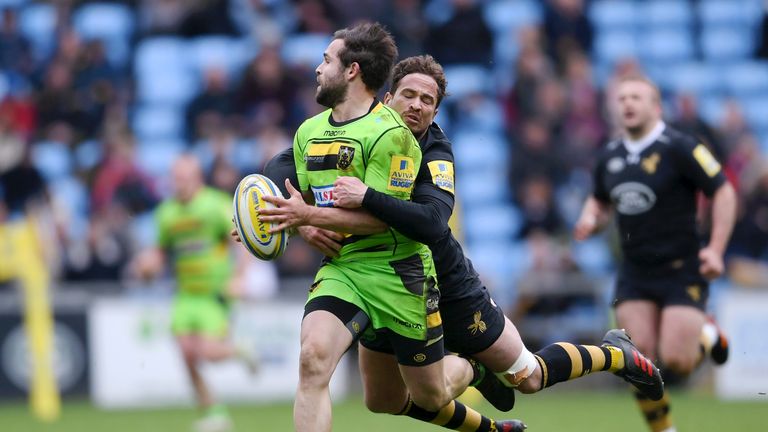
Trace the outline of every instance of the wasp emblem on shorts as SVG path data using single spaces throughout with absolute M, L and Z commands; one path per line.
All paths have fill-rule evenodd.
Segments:
M 355 148 L 350 146 L 341 145 L 338 153 L 337 168 L 342 170 L 346 170 L 351 166 L 354 156 L 355 152 Z
M 474 322 L 466 328 L 470 330 L 472 335 L 476 335 L 478 331 L 483 334 L 487 329 L 487 324 L 481 319 L 482 315 L 481 311 L 475 311 L 473 318 Z
M 701 298 L 701 290 L 700 286 L 696 285 L 691 285 L 686 288 L 687 293 L 690 298 L 695 302 L 699 302 Z

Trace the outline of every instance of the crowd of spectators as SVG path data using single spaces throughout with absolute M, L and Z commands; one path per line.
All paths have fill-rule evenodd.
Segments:
M 565 246 L 564 258 L 553 263 L 533 262 L 532 267 L 575 272 L 579 267 L 568 257 L 569 230 L 589 185 L 589 173 L 598 150 L 617 133 L 609 102 L 614 81 L 623 74 L 644 70 L 635 59 L 620 60 L 600 80 L 592 58 L 596 30 L 587 15 L 588 2 L 580 0 L 551 0 L 544 2 L 542 19 L 516 28 L 512 35 L 497 31 L 488 21 L 488 6 L 499 1 L 451 0 L 397 0 L 390 2 L 365 0 L 198 0 L 87 1 L 63 0 L 49 2 L 1 1 L 0 50 L 0 221 L 12 219 L 31 197 L 40 197 L 54 212 L 56 240 L 62 251 L 57 273 L 63 281 L 120 280 L 131 255 L 151 239 L 151 210 L 168 192 L 168 177 L 152 170 L 140 159 L 141 139 L 134 128 L 139 105 L 134 60 L 137 47 L 147 40 L 172 37 L 188 40 L 213 35 L 250 42 L 247 60 L 235 70 L 210 66 L 201 75 L 195 94 L 181 107 L 183 150 L 195 152 L 202 158 L 211 185 L 231 192 L 242 175 L 259 171 L 270 157 L 291 144 L 292 134 L 303 119 L 320 111 L 314 100 L 314 64 L 287 62 L 284 41 L 295 35 L 328 34 L 364 18 L 386 23 L 396 38 L 402 56 L 430 53 L 446 66 L 465 65 L 484 67 L 492 84 L 484 94 L 472 92 L 447 97 L 440 118 L 449 135 L 477 124 L 492 123 L 492 112 L 501 114 L 496 128 L 508 148 L 508 198 L 522 220 L 508 241 L 540 243 L 542 239 Z M 753 264 L 759 268 L 768 253 L 768 167 L 765 153 L 738 103 L 728 103 L 718 124 L 704 119 L 697 106 L 697 94 L 665 94 L 666 120 L 696 135 L 714 149 L 740 193 L 740 219 L 731 244 L 732 253 L 750 259 L 734 279 L 755 284 Z M 118 5 L 128 12 L 133 26 L 125 32 L 125 54 L 120 56 L 120 44 L 80 33 L 75 17 L 80 9 L 103 4 Z M 308 274 L 315 268 L 320 257 L 295 240 L 278 266 L 281 276 Z M 29 8 L 43 5 L 54 11 L 51 35 L 23 32 L 19 21 Z M 64 193 L 71 184 L 88 195 L 80 203 Z M 498 48 L 508 44 L 514 45 L 513 53 Z M 753 54 L 765 56 L 764 46 Z

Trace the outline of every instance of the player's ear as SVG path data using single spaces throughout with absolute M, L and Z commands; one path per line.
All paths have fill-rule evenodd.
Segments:
M 357 62 L 353 62 L 348 66 L 347 71 L 347 78 L 350 80 L 354 79 L 358 74 L 361 74 L 361 70 L 360 66 Z
M 393 95 L 389 92 L 386 92 L 384 95 L 383 101 L 385 105 L 389 105 L 390 101 L 393 99 Z

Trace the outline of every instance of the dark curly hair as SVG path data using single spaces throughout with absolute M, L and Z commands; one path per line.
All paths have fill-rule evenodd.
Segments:
M 443 68 L 431 55 L 422 55 L 409 57 L 402 60 L 395 65 L 392 75 L 392 84 L 390 93 L 394 94 L 396 92 L 401 80 L 407 75 L 414 73 L 418 73 L 426 75 L 434 79 L 437 84 L 438 90 L 436 105 L 437 107 L 447 94 L 446 92 L 447 82 Z
M 383 25 L 376 23 L 362 23 L 352 27 L 339 30 L 334 33 L 333 39 L 342 39 L 345 45 L 338 53 L 342 66 L 347 67 L 353 63 L 358 63 L 360 68 L 363 82 L 370 91 L 377 92 L 383 87 L 389 77 L 396 58 L 398 57 L 398 51 L 392 36 Z

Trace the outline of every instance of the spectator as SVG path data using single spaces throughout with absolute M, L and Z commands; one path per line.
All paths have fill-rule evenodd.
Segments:
M 544 30 L 547 38 L 550 55 L 560 65 L 564 65 L 568 53 L 575 51 L 590 53 L 592 48 L 593 32 L 592 25 L 585 14 L 584 0 L 550 0 L 545 9 Z
M 702 140 L 713 153 L 718 160 L 723 161 L 727 160 L 727 150 L 723 145 L 715 130 L 708 125 L 698 114 L 698 108 L 696 99 L 694 95 L 689 93 L 684 93 L 677 96 L 677 111 L 672 125 L 682 131 L 690 134 L 698 139 Z
M 518 235 L 518 239 L 523 239 L 527 238 L 534 233 L 543 233 L 550 236 L 554 236 L 562 233 L 565 227 L 562 218 L 558 213 L 554 198 L 553 186 L 549 178 L 534 175 L 525 179 L 520 189 L 521 193 L 519 198 L 523 221 L 522 226 Z
M 225 70 L 213 68 L 205 71 L 203 90 L 189 104 L 186 111 L 186 128 L 188 141 L 192 142 L 202 137 L 210 136 L 215 128 L 224 126 L 230 122 L 233 111 L 232 96 L 229 90 Z
M 0 29 L 0 69 L 11 70 L 23 75 L 27 75 L 31 73 L 33 66 L 29 41 L 19 32 L 17 14 L 15 10 L 11 8 L 5 8 L 2 12 L 2 26 Z
M 397 0 L 390 2 L 383 2 L 387 7 L 380 16 L 379 21 L 386 25 L 397 42 L 399 54 L 400 58 L 424 54 L 423 42 L 427 34 L 428 29 L 421 10 L 421 4 L 420 0 Z
M 430 29 L 425 44 L 427 52 L 431 53 L 436 60 L 445 66 L 460 63 L 472 63 L 486 66 L 490 65 L 492 57 L 493 36 L 486 24 L 482 12 L 481 5 L 475 0 L 452 0 L 453 16 L 446 22 Z
M 554 185 L 558 185 L 562 179 L 566 175 L 563 163 L 559 158 L 551 133 L 545 122 L 539 119 L 533 118 L 523 122 L 517 143 L 511 155 L 512 160 L 510 170 L 512 187 L 517 203 L 520 204 L 524 193 L 523 187 L 529 179 L 535 177 L 542 177 L 547 179 Z

